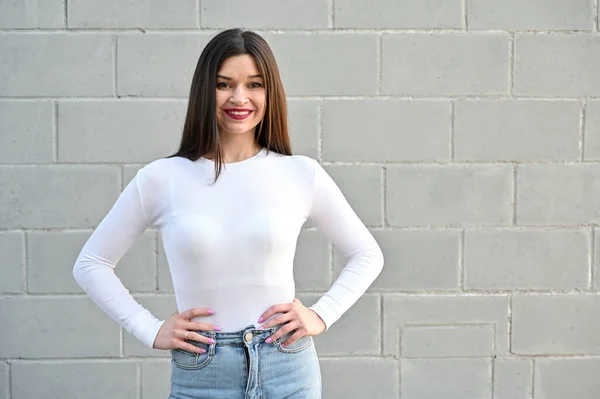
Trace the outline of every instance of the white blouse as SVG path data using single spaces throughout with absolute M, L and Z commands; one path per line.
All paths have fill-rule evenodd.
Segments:
M 164 320 L 159 320 L 133 298 L 114 272 L 115 265 L 134 243 L 137 237 L 150 227 L 159 228 L 170 269 L 178 311 L 182 312 L 194 307 L 213 308 L 215 315 L 197 317 L 191 320 L 219 325 L 222 332 L 235 332 L 256 324 L 261 314 L 274 304 L 292 302 L 295 295 L 293 264 L 297 240 L 302 226 L 309 217 L 316 228 L 324 233 L 347 259 L 344 269 L 329 290 L 310 308 L 322 318 L 327 329 L 358 300 L 382 270 L 384 260 L 380 247 L 345 199 L 338 187 L 317 161 L 305 156 L 285 156 L 263 148 L 257 155 L 240 162 L 225 164 L 219 179 L 212 185 L 215 163 L 203 157 L 194 162 L 180 157 L 158 159 L 144 166 L 125 188 L 110 211 L 100 223 L 82 249 L 73 268 L 74 278 L 83 289 L 113 320 L 151 348 Z

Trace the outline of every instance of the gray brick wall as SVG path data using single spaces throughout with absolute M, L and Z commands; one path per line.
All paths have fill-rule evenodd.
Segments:
M 598 399 L 600 388 L 600 209 L 600 39 L 597 0 L 373 0 L 243 0 L 0 0 L 0 399 L 66 398 L 101 399 L 157 399 L 169 396 L 169 353 L 146 348 L 105 316 L 75 283 L 70 272 L 81 246 L 141 165 L 172 152 L 178 144 L 191 76 L 201 49 L 218 29 L 241 26 L 258 31 L 269 41 L 278 59 L 288 98 L 293 150 L 321 161 L 382 247 L 387 261 L 383 272 L 364 297 L 325 334 L 315 338 L 322 365 L 325 398 L 480 399 Z M 157 231 L 143 233 L 116 270 L 137 300 L 161 318 L 176 310 L 168 264 Z M 300 235 L 295 263 L 298 297 L 309 304 L 328 288 L 345 263 L 324 235 L 307 224 Z

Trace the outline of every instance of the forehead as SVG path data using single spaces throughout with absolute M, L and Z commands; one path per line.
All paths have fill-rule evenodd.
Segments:
M 231 77 L 241 78 L 247 76 L 261 74 L 257 66 L 253 57 L 247 54 L 242 54 L 244 55 L 239 55 L 230 57 L 224 60 L 217 74 Z

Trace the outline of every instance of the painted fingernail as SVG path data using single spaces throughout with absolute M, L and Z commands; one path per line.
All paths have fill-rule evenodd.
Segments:
M 269 344 L 270 343 L 272 342 L 272 338 L 268 337 L 270 338 L 268 338 L 264 341 Z
M 218 326 L 214 326 L 213 329 L 217 331 L 220 331 L 222 329 Z
M 217 342 L 213 339 L 208 339 L 208 342 L 212 344 L 216 343 Z
M 206 353 L 206 350 L 202 349 L 198 350 L 201 352 L 199 353 Z
M 209 310 L 208 311 L 209 314 L 214 314 L 215 312 L 215 311 L 211 309 Z
M 284 348 L 286 346 L 283 344 L 281 344 L 281 347 Z
M 258 321 L 260 323 L 262 323 L 264 319 L 262 318 L 264 317 L 260 317 Z

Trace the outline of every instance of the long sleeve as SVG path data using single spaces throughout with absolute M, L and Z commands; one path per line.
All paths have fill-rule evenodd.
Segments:
M 382 251 L 372 235 L 353 210 L 336 184 L 319 163 L 315 161 L 313 192 L 313 199 L 310 216 L 314 225 L 328 237 L 334 245 L 346 258 L 346 264 L 339 276 L 330 288 L 310 309 L 314 310 L 323 320 L 327 329 L 362 296 L 382 270 L 384 261 Z
M 134 299 L 114 272 L 117 263 L 128 250 L 132 247 L 138 236 L 151 226 L 152 220 L 147 217 L 140 191 L 140 181 L 145 178 L 142 168 L 125 188 L 111 209 L 94 231 L 82 249 L 73 267 L 73 274 L 77 282 L 83 289 L 106 314 L 146 345 L 152 347 L 156 336 L 164 321 L 160 321 Z

